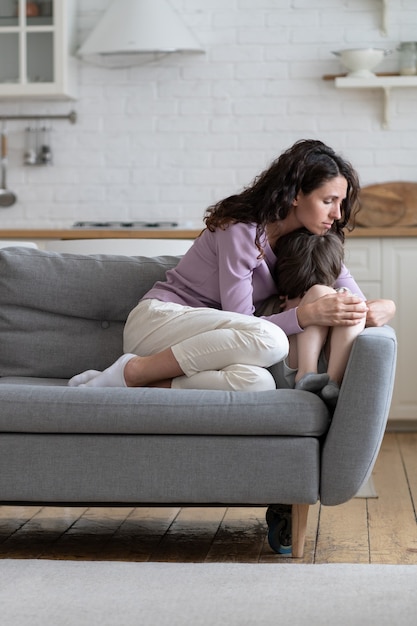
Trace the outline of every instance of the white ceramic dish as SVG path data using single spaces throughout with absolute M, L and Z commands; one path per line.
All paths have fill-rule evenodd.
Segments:
M 373 71 L 385 57 L 393 51 L 380 48 L 359 48 L 357 49 L 348 49 L 332 52 L 339 57 L 342 64 L 349 70 L 347 75 L 350 77 L 363 78 L 374 76 Z

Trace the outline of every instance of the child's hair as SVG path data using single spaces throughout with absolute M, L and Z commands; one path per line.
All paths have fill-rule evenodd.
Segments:
M 285 296 L 291 299 L 302 296 L 309 288 L 316 284 L 332 286 L 340 274 L 344 256 L 344 249 L 343 242 L 337 234 L 331 231 L 324 235 L 316 235 L 303 228 L 278 238 L 273 251 L 277 258 L 274 273 L 274 277 L 277 287 L 279 296 Z

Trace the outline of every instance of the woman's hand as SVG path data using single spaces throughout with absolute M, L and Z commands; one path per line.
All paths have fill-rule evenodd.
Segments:
M 368 309 L 366 320 L 366 326 L 371 327 L 376 327 L 381 326 L 389 322 L 394 317 L 396 310 L 396 305 L 392 300 L 380 299 L 376 299 L 374 300 L 370 300 L 366 302 Z
M 321 297 L 312 302 L 302 303 L 297 307 L 297 314 L 298 322 L 301 328 L 305 328 L 310 325 L 329 326 L 352 326 L 360 323 L 367 314 L 369 310 L 368 303 L 364 302 L 360 297 L 346 292 L 328 294 Z M 377 308 L 375 305 L 375 312 L 374 316 L 376 319 L 376 312 Z

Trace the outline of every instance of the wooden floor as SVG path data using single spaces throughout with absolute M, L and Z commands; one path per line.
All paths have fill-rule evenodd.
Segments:
M 387 433 L 385 437 L 373 474 L 373 480 L 378 494 L 378 498 L 355 498 L 346 504 L 335 507 L 323 507 L 317 504 L 310 508 L 304 559 L 290 559 L 278 556 L 270 550 L 266 537 L 265 508 L 152 508 L 22 507 L 0 506 L 0 558 L 26 558 L 136 561 L 193 562 L 229 562 L 360 563 L 417 564 L 417 433 Z

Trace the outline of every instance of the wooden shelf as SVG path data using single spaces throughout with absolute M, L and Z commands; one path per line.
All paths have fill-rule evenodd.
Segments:
M 392 89 L 397 88 L 417 88 L 417 75 L 408 76 L 390 73 L 381 73 L 367 78 L 360 78 L 352 77 L 346 74 L 330 75 L 323 76 L 323 80 L 334 80 L 336 88 L 365 89 L 381 89 L 384 95 L 384 105 L 382 125 L 384 129 L 389 129 L 390 113 L 390 97 Z
M 390 74 L 380 75 L 382 74 L 367 78 L 358 78 L 346 76 L 340 76 L 335 78 L 335 85 L 339 88 L 363 88 L 367 89 L 378 88 L 384 89 L 417 87 L 417 75 L 405 76 L 397 74 Z
M 326 74 L 322 76 L 323 80 L 328 80 L 326 81 L 334 80 L 340 78 L 348 78 L 348 74 L 346 73 L 340 73 L 338 74 Z M 397 72 L 383 72 L 379 73 L 375 73 L 376 78 L 377 77 L 400 77 L 400 74 Z M 363 82 L 364 78 L 360 80 Z

